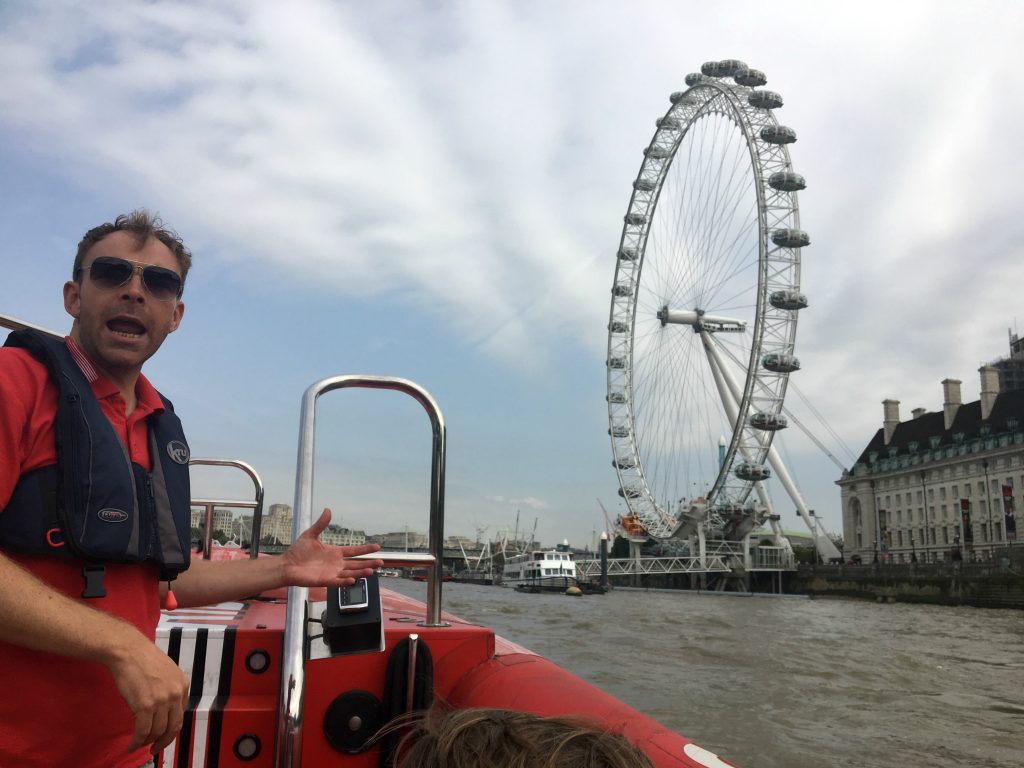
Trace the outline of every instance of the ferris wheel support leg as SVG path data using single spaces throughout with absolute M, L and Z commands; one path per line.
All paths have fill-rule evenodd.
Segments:
M 724 370 L 712 337 L 707 331 L 701 330 L 700 334 L 717 389 L 728 419 L 735 431 L 738 415 L 738 408 L 734 395 L 730 392 L 725 378 L 727 374 Z
M 701 331 L 701 335 L 713 375 L 726 412 L 734 430 L 737 426 L 740 392 L 737 384 L 727 369 L 723 364 L 712 336 L 705 331 Z M 765 488 L 763 482 L 756 482 L 754 486 L 761 504 L 769 515 L 774 513 L 772 505 Z M 741 445 L 745 460 L 750 460 L 750 457 Z
M 841 557 L 839 551 L 828 537 L 822 533 L 812 520 L 809 509 L 774 446 L 769 446 L 767 457 L 777 476 L 793 502 L 812 535 L 816 551 L 826 563 L 829 559 Z M 734 398 L 738 397 L 738 386 L 727 369 L 722 365 L 713 341 L 705 331 L 701 335 L 715 374 L 716 383 L 722 378 Z M 727 412 L 735 427 L 737 415 L 734 415 L 736 407 L 733 403 L 731 412 L 727 407 Z M 759 495 L 764 492 L 759 488 Z M 765 496 L 761 496 L 762 502 Z
M 828 537 L 813 521 L 808 508 L 775 448 L 771 446 L 768 453 L 768 458 L 779 479 L 787 491 L 797 508 L 797 511 L 806 524 L 811 532 L 817 553 L 824 562 L 841 556 L 835 545 Z

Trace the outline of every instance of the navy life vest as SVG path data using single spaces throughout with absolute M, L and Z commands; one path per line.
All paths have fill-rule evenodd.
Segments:
M 166 412 L 147 416 L 152 472 L 129 460 L 127 450 L 97 401 L 90 385 L 63 342 L 31 330 L 11 332 L 4 346 L 24 348 L 43 363 L 59 390 L 55 427 L 57 463 L 27 472 L 19 480 L 6 507 L 0 514 L 0 547 L 11 551 L 76 557 L 85 564 L 86 597 L 102 596 L 102 563 L 139 563 L 150 559 L 160 565 L 160 580 L 169 580 L 190 566 L 190 518 L 189 451 L 181 425 L 169 401 L 161 396 Z

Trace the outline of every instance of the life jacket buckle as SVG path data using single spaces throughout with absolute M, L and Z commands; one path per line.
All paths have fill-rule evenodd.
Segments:
M 104 585 L 105 567 L 101 564 L 84 564 L 82 571 L 84 582 L 84 588 L 82 594 L 82 598 L 101 598 L 107 596 Z

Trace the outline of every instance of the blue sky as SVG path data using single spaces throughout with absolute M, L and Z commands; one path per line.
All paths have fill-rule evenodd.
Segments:
M 616 250 L 632 182 L 667 96 L 706 60 L 737 57 L 762 70 L 787 101 L 778 118 L 799 132 L 790 154 L 809 186 L 801 196 L 801 219 L 814 244 L 804 251 L 802 283 L 812 305 L 801 317 L 797 345 L 803 369 L 793 381 L 855 453 L 881 424 L 881 399 L 940 410 L 942 378 L 962 378 L 965 401 L 978 398 L 977 366 L 1007 352 L 1007 328 L 1016 327 L 1024 259 L 1019 132 L 1024 76 L 1015 56 L 1024 22 L 1012 3 L 865 3 L 826 8 L 817 3 L 543 2 L 239 2 L 8 2 L 0 6 L 0 262 L 0 310 L 61 331 L 69 326 L 59 296 L 83 231 L 138 205 L 156 210 L 195 252 L 183 325 L 146 369 L 183 415 L 194 455 L 243 457 L 264 475 L 268 502 L 292 502 L 300 397 L 313 380 L 339 373 L 378 373 L 415 379 L 438 399 L 449 426 L 448 532 L 469 535 L 536 523 L 540 539 L 586 545 L 604 525 L 597 497 L 614 513 L 623 511 L 610 458 L 605 401 L 606 326 Z M 392 393 L 342 393 L 322 401 L 316 498 L 349 525 L 374 532 L 426 527 L 430 429 L 418 405 Z M 810 506 L 839 529 L 838 468 L 793 429 L 781 449 Z M 788 404 L 846 464 L 851 461 L 794 397 Z M 786 525 L 797 526 L 789 500 L 773 492 Z M 218 477 L 198 472 L 197 491 L 212 494 Z M 227 496 L 248 493 L 245 482 L 230 481 Z

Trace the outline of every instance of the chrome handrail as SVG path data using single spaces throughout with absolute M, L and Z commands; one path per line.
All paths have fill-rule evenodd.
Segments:
M 428 582 L 426 626 L 444 626 L 441 617 L 442 571 L 435 565 L 443 559 L 443 521 L 446 437 L 443 416 L 431 395 L 417 384 L 405 379 L 354 374 L 325 378 L 311 385 L 302 397 L 292 540 L 314 523 L 312 499 L 315 433 L 315 405 L 318 397 L 331 390 L 350 387 L 397 390 L 410 395 L 424 407 L 431 421 L 433 441 L 428 542 L 433 564 Z M 308 588 L 290 586 L 285 624 L 275 763 L 276 768 L 292 768 L 298 764 L 301 752 L 305 673 L 305 643 Z M 408 554 L 388 552 L 388 562 L 394 556 Z M 368 559 L 382 559 L 378 553 Z
M 0 326 L 13 331 L 31 329 L 54 337 L 59 339 L 63 339 L 65 335 L 27 321 L 23 321 L 10 315 L 0 313 Z
M 255 488 L 255 501 L 190 499 L 191 506 L 203 506 L 205 522 L 203 541 L 203 559 L 209 560 L 211 556 L 213 529 L 214 506 L 231 507 L 254 510 L 253 520 L 251 532 L 250 559 L 258 558 L 264 498 L 264 486 L 256 470 L 244 461 L 232 459 L 202 458 L 189 458 L 189 465 L 234 467 L 242 470 L 253 480 Z

